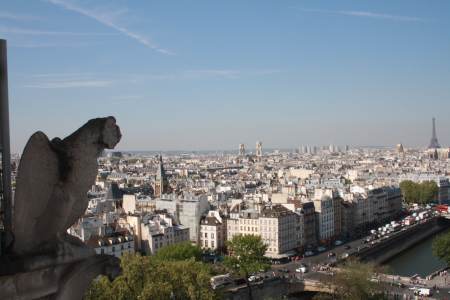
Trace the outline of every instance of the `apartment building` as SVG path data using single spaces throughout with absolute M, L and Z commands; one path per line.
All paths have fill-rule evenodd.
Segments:
M 334 194 L 333 190 L 327 189 L 316 189 L 314 193 L 314 198 L 313 202 L 314 204 L 316 216 L 317 234 L 319 241 L 323 242 L 327 241 L 331 239 L 335 236 L 335 215 Z
M 226 237 L 226 220 L 220 215 L 218 211 L 209 211 L 207 215 L 202 218 L 200 224 L 200 246 L 204 249 L 208 249 L 216 251 L 220 251 L 224 249 L 225 245 Z

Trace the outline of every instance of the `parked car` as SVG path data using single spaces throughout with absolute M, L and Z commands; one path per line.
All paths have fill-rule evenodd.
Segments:
M 228 284 L 230 284 L 232 281 L 230 274 L 223 274 L 225 275 L 221 275 L 213 276 L 210 280 L 211 285 L 212 289 L 216 289 Z
M 323 246 L 319 246 L 317 249 L 318 252 L 322 252 L 326 251 L 326 248 Z
M 314 252 L 309 250 L 305 252 L 304 256 L 307 257 L 315 255 L 314 254 Z
M 251 275 L 248 279 L 249 282 L 259 282 L 263 281 L 263 277 L 258 275 Z
M 336 245 L 334 246 L 339 246 L 343 244 L 343 242 L 339 240 L 336 240 L 334 244 Z

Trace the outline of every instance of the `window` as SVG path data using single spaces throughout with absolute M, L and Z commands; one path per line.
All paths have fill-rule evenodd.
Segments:
M 214 239 L 214 233 L 211 233 L 211 238 Z
M 208 236 L 207 232 L 206 234 L 205 232 L 205 238 L 209 237 Z
M 214 248 L 214 241 L 211 241 L 211 248 Z

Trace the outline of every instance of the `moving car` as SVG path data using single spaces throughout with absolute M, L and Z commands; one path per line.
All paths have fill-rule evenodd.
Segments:
M 432 294 L 431 290 L 428 288 L 419 288 L 414 291 L 414 294 L 421 296 L 431 296 Z
M 306 265 L 300 265 L 300 267 L 295 270 L 296 272 L 301 273 L 307 273 L 308 270 Z

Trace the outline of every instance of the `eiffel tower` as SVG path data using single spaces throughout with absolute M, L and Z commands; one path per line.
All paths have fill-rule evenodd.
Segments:
M 437 138 L 436 131 L 435 123 L 435 119 L 433 116 L 432 121 L 432 137 L 430 143 L 428 147 L 430 149 L 435 149 L 440 148 L 440 145 Z

